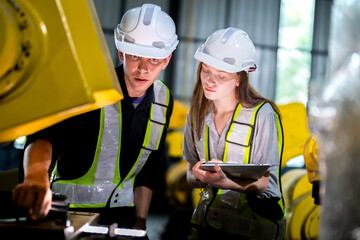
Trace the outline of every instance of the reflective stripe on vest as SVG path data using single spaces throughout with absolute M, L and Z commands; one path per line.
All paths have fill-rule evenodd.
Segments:
M 252 108 L 242 108 L 241 104 L 238 104 L 233 115 L 231 124 L 230 125 L 226 137 L 225 149 L 223 158 L 223 162 L 234 163 L 249 163 L 250 155 L 250 150 L 252 146 L 252 141 L 254 129 L 255 116 L 258 109 L 264 104 L 262 103 L 256 107 Z M 208 140 L 209 136 L 209 127 L 205 124 L 202 136 L 201 136 L 199 141 L 195 143 L 196 148 L 201 160 L 210 161 Z
M 276 236 L 278 229 L 277 225 L 285 224 L 285 209 L 281 198 L 278 203 L 283 210 L 284 214 L 283 219 L 276 223 L 261 217 L 254 213 L 247 204 L 246 194 L 242 194 L 234 191 L 219 189 L 215 197 L 212 193 L 214 189 L 206 188 L 202 194 L 202 196 L 192 218 L 192 223 L 203 225 L 201 222 L 205 222 L 216 228 L 220 229 L 247 237 L 256 236 L 262 239 L 274 238 Z M 223 162 L 249 164 L 250 160 L 256 117 L 258 111 L 264 103 L 262 103 L 253 108 L 243 108 L 239 103 L 235 111 L 227 133 L 224 153 Z M 196 148 L 201 160 L 210 161 L 209 150 L 209 145 L 208 134 L 209 128 L 205 125 L 200 141 L 195 144 Z M 279 148 L 279 156 L 281 160 L 283 142 L 282 129 L 279 117 L 275 111 L 277 120 Z M 204 207 L 209 201 L 211 206 Z M 263 229 L 263 233 L 258 231 L 259 228 Z M 239 228 L 240 225 L 247 227 Z M 278 170 L 278 178 L 280 177 Z M 202 211 L 206 211 L 205 215 Z
M 62 180 L 55 167 L 52 176 L 52 191 L 61 193 L 66 195 L 71 208 L 80 208 L 105 207 L 110 197 L 110 207 L 134 206 L 133 185 L 137 174 L 143 167 L 152 151 L 158 149 L 166 121 L 167 108 L 169 104 L 170 97 L 170 93 L 167 87 L 161 81 L 157 80 L 153 83 L 154 89 L 155 102 L 151 106 L 150 116 L 148 120 L 146 131 L 142 147 L 136 161 L 125 178 L 121 181 L 119 163 L 120 159 L 122 117 L 121 102 L 116 103 L 105 107 L 101 109 L 100 129 L 98 139 L 97 147 L 92 165 L 86 174 L 78 179 L 70 180 Z

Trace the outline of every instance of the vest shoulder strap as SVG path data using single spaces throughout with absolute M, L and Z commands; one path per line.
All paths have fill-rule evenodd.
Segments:
M 148 122 L 148 126 L 146 130 L 145 137 L 143 144 L 143 148 L 151 150 L 157 150 L 159 146 L 164 127 L 167 123 L 167 119 L 166 117 L 170 99 L 170 92 L 166 85 L 162 82 L 160 80 L 156 80 L 153 85 L 154 89 L 154 97 L 155 99 L 151 106 L 150 116 Z
M 250 162 L 250 155 L 254 133 L 257 113 L 262 106 L 266 103 L 264 101 L 255 107 L 249 108 L 242 107 L 240 103 L 236 108 L 230 126 L 226 135 L 226 141 L 223 162 L 230 162 L 243 163 L 245 164 Z

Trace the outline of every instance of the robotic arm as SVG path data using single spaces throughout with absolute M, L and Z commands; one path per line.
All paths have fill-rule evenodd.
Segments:
M 116 102 L 122 98 L 121 90 L 95 8 L 91 0 L 81 0 L 77 1 L 67 0 L 31 0 L 0 0 L 0 139 L 0 143 L 11 141 L 17 138 L 40 130 L 72 116 Z

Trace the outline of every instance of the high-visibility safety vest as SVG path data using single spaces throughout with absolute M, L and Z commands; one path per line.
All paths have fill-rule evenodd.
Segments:
M 276 221 L 264 218 L 255 213 L 248 204 L 246 194 L 230 190 L 225 190 L 213 188 L 208 185 L 201 193 L 201 197 L 192 217 L 191 222 L 197 225 L 204 226 L 208 225 L 221 230 L 253 239 L 280 239 L 284 236 L 286 220 L 285 217 L 285 209 L 283 199 L 278 200 L 279 207 L 282 209 L 283 214 L 282 218 Z M 237 105 L 228 131 L 226 135 L 225 152 L 224 150 L 223 162 L 232 163 L 241 163 L 246 164 L 250 163 L 253 139 L 255 128 L 257 112 L 264 106 L 264 102 L 253 108 L 243 108 L 241 104 Z M 195 143 L 196 150 L 201 160 L 210 161 L 209 150 L 209 127 L 205 124 L 202 135 L 199 141 Z M 278 144 L 279 148 L 279 159 L 281 160 L 283 144 L 283 137 L 281 121 L 279 116 L 275 111 L 276 115 Z M 280 180 L 280 172 L 278 168 L 278 177 L 279 181 L 278 186 L 281 191 Z M 279 168 L 282 165 L 280 161 Z
M 122 113 L 120 101 L 114 104 L 101 108 L 101 113 L 100 128 L 96 150 L 93 162 L 90 168 L 86 174 L 76 179 L 70 180 L 63 180 L 55 167 L 52 176 L 52 191 L 66 195 L 71 208 L 98 208 L 105 207 L 108 202 L 110 207 L 115 207 L 134 206 L 134 188 L 133 186 L 136 176 L 143 167 L 152 151 L 158 149 L 163 131 L 166 124 L 166 114 L 170 98 L 170 91 L 161 81 L 156 80 L 153 85 L 155 100 L 152 104 L 145 135 L 141 150 L 133 166 L 125 178 L 121 180 L 119 167 L 120 161 L 122 122 Z

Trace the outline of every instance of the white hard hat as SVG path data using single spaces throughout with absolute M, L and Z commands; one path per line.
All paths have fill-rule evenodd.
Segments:
M 226 72 L 233 73 L 243 71 L 255 71 L 256 67 L 255 60 L 255 48 L 247 33 L 242 30 L 235 28 L 228 28 L 224 29 L 218 30 L 211 34 L 207 39 L 205 43 L 198 48 L 194 56 L 194 58 L 199 61 Z
M 175 49 L 179 41 L 176 32 L 176 27 L 171 17 L 167 13 L 163 12 L 159 6 L 152 4 L 143 4 L 142 7 L 137 7 L 129 10 L 125 13 L 120 22 L 114 30 L 115 45 L 118 50 L 126 53 L 143 57 L 154 58 L 159 59 L 168 57 Z

